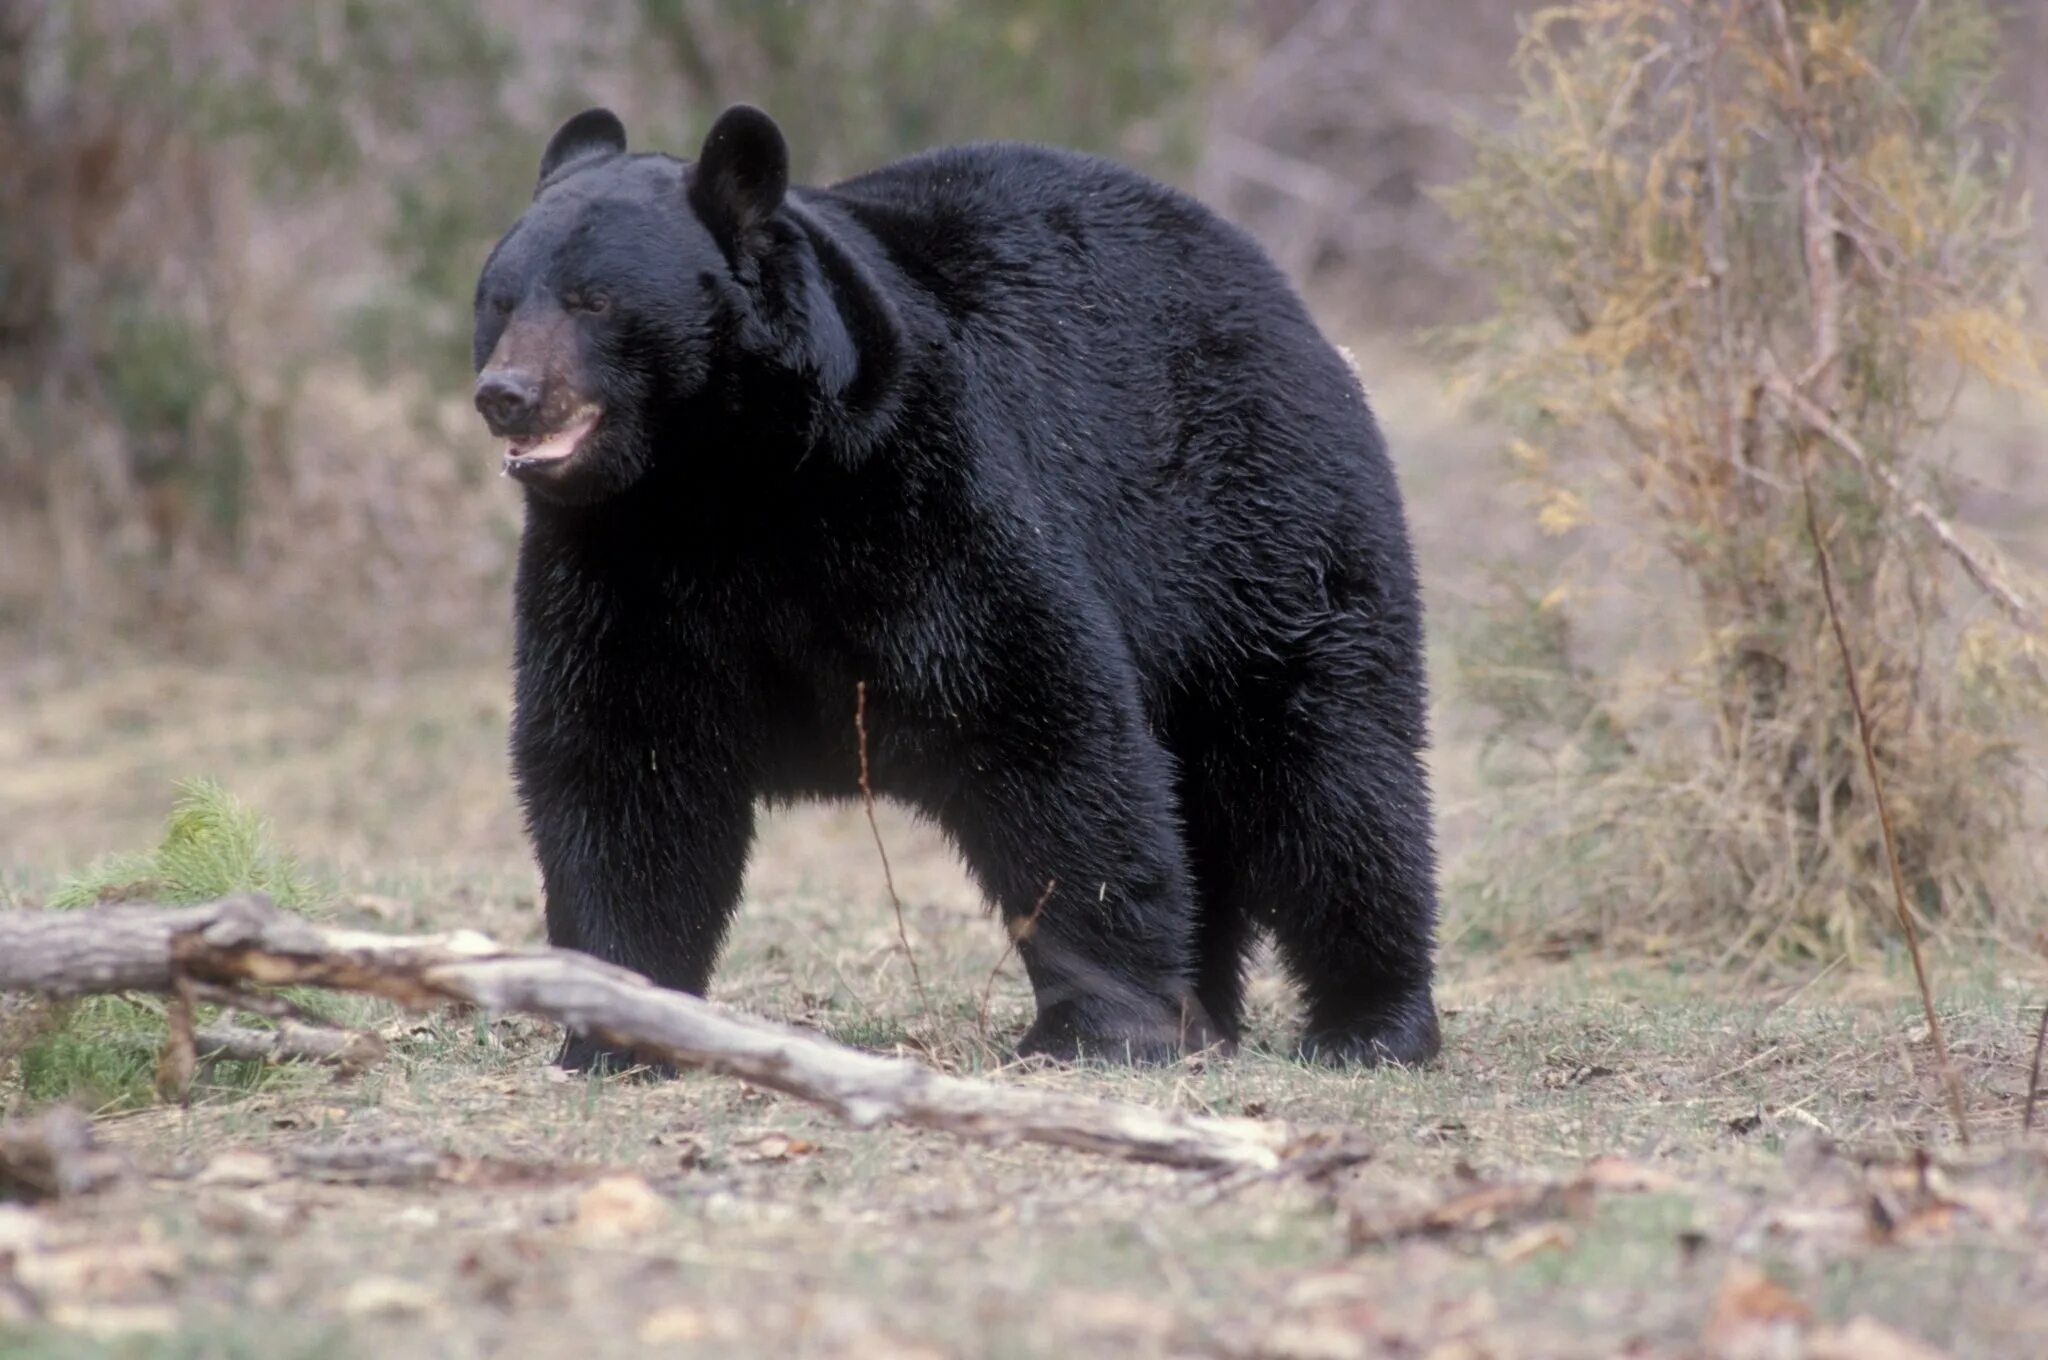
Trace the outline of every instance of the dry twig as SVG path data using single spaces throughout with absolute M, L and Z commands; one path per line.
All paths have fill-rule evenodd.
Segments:
M 1006 932 L 1008 937 L 1005 947 L 988 975 L 977 1011 L 977 1031 L 985 1041 L 988 1035 L 989 1010 L 994 983 L 1002 967 L 1022 940 L 1028 939 L 1035 929 L 1044 909 L 1057 886 L 1057 878 L 1050 879 L 1030 913 L 1011 924 Z
M 1876 460 L 1851 433 L 1816 402 L 1798 389 L 1783 373 L 1773 369 L 1764 376 L 1765 389 L 1801 424 L 1821 437 L 1883 483 L 1910 517 L 1920 522 L 1958 562 L 1973 581 L 2024 631 L 2036 632 L 2040 624 L 2034 605 L 2005 580 L 1996 562 L 1963 542 L 1956 532 L 1925 500 L 1912 493 L 1895 473 Z
M 2042 1021 L 2034 1033 L 2034 1063 L 2028 1067 L 2028 1111 L 2019 1123 L 2020 1133 L 2034 1133 L 2034 1111 L 2042 1093 L 2042 1049 L 2048 1046 L 2048 1002 L 2042 1002 Z M 2041 934 L 2042 952 L 2048 952 L 2048 934 Z
M 2023 1120 L 2023 1133 L 2031 1133 L 2034 1126 L 2042 1072 L 2044 1046 L 2048 1046 L 2048 1003 L 2043 1003 L 2030 1069 L 2028 1088 Z
M 859 758 L 859 787 L 867 820 L 879 855 L 887 889 L 893 908 L 899 941 L 909 965 L 922 1012 L 928 1024 L 932 1021 L 932 1011 L 915 954 L 908 939 L 902 903 L 893 881 L 893 875 L 876 816 L 875 801 L 871 785 L 866 717 L 866 682 L 857 681 L 857 699 L 855 719 Z
M 171 993 L 185 978 L 217 988 L 316 986 L 366 993 L 418 1009 L 454 1002 L 548 1018 L 610 1046 L 682 1065 L 701 1066 L 812 1102 L 858 1128 L 888 1122 L 932 1129 L 986 1144 L 1043 1143 L 1107 1156 L 1212 1171 L 1266 1171 L 1301 1165 L 1329 1166 L 1334 1152 L 1355 1161 L 1368 1154 L 1348 1137 L 1298 1133 L 1274 1122 L 1206 1116 L 946 1075 L 914 1061 L 859 1052 L 807 1033 L 656 986 L 645 978 L 573 951 L 502 946 L 474 932 L 403 936 L 322 927 L 279 911 L 261 897 L 237 897 L 194 908 L 110 907 L 87 911 L 0 913 L 0 989 L 65 995 L 127 990 Z
M 1806 522 L 1815 552 L 1827 614 L 1835 637 L 1878 816 L 1899 922 L 1910 956 L 1919 993 L 1959 1140 L 1967 1147 L 1971 1140 L 1960 1079 L 1952 1064 L 1934 1001 L 1914 918 L 1908 902 L 1893 825 L 1876 756 L 1872 726 L 1863 699 L 1853 655 L 1836 600 L 1831 562 L 1817 518 L 1810 483 L 1802 466 L 1802 484 Z

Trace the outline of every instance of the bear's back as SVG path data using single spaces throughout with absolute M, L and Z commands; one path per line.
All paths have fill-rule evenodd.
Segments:
M 928 150 L 833 185 L 820 196 L 857 222 L 914 275 L 934 266 L 956 278 L 948 263 L 1001 271 L 1056 265 L 1059 271 L 1016 279 L 1042 289 L 1050 284 L 1085 285 L 1090 275 L 1119 285 L 1147 275 L 1152 287 L 1181 283 L 1203 291 L 1223 286 L 1295 300 L 1289 282 L 1248 235 L 1187 194 L 1112 161 L 1079 151 L 1028 143 L 990 141 Z

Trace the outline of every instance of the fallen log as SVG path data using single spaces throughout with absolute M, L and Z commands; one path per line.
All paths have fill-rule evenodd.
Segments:
M 0 990 L 62 996 L 125 990 L 173 994 L 200 985 L 215 999 L 251 987 L 312 986 L 376 995 L 415 1010 L 451 1003 L 547 1018 L 611 1046 L 680 1065 L 706 1068 L 819 1105 L 856 1128 L 898 1122 L 989 1144 L 1037 1142 L 1123 1159 L 1220 1172 L 1322 1171 L 1365 1159 L 1367 1151 L 1348 1134 L 1300 1133 L 1278 1122 L 1163 1111 L 1134 1104 L 948 1075 L 914 1061 L 860 1052 L 796 1029 L 657 986 L 642 976 L 572 951 L 504 946 L 474 932 L 399 936 L 327 927 L 281 912 L 260 896 L 239 896 L 191 908 L 124 906 L 52 913 L 0 912 Z

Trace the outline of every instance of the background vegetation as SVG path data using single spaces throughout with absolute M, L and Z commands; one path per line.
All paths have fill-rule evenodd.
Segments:
M 2004 41 L 1990 4 L 1677 7 L 1645 0 L 1562 5 L 1533 20 L 1515 62 L 1525 86 L 1510 129 L 1480 139 L 1478 169 L 1447 197 L 1497 290 L 1494 315 L 1461 332 L 1483 400 L 1519 432 L 1509 448 L 1543 532 L 1563 550 L 1501 595 L 1461 660 L 1469 689 L 1497 718 L 1491 765 L 1503 803 L 1524 818 L 1476 868 L 1497 904 L 1568 902 L 1601 937 L 1700 930 L 1824 959 L 1890 933 L 1894 914 L 1878 823 L 1807 523 L 1815 515 L 1840 586 L 1865 701 L 1883 723 L 1879 751 L 1912 903 L 1926 915 L 2029 930 L 2043 919 L 2029 857 L 2038 838 L 2025 742 L 2043 700 L 2040 598 L 1990 544 L 1959 539 L 1945 521 L 1956 501 L 1955 411 L 1977 390 L 2003 389 L 2048 418 L 2048 346 L 2034 326 L 2026 287 L 2035 244 L 2019 184 L 2011 110 L 1996 94 Z M 1583 625 L 1603 611 L 1637 634 L 1624 653 L 1588 653 Z
M 0 617 L 34 639 L 92 646 L 117 629 L 212 654 L 254 646 L 324 660 L 496 647 L 510 527 L 452 398 L 466 383 L 469 296 L 480 257 L 529 194 L 539 145 L 567 112 L 604 99 L 626 111 L 637 143 L 690 154 L 715 111 L 742 95 L 772 108 L 787 125 L 807 177 L 825 181 L 924 145 L 981 137 L 1030 136 L 1111 152 L 1168 175 L 1192 166 L 1223 8 L 1209 0 L 1169 8 L 1058 2 L 1006 7 L 886 0 L 881 3 L 769 4 L 651 0 L 590 13 L 470 0 L 289 6 L 246 0 L 209 5 L 13 0 L 0 10 L 0 204 Z

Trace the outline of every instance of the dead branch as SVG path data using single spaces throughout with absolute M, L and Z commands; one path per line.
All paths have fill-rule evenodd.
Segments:
M 913 1061 L 858 1052 L 804 1032 L 656 986 L 643 977 L 570 950 L 508 948 L 472 931 L 399 937 L 321 926 L 279 911 L 261 897 L 242 896 L 195 908 L 117 907 L 56 913 L 0 912 L 0 990 L 66 995 L 115 990 L 174 993 L 182 979 L 220 988 L 315 986 L 374 995 L 414 1009 L 459 1002 L 498 1012 L 542 1016 L 612 1046 L 674 1063 L 706 1068 L 819 1105 L 857 1128 L 890 1122 L 931 1129 L 987 1144 L 1038 1142 L 1129 1160 L 1211 1171 L 1273 1170 L 1298 1162 L 1328 1167 L 1333 1143 L 1355 1162 L 1368 1154 L 1339 1135 L 1300 1134 L 1278 1123 L 1174 1112 L 1056 1092 L 950 1076 Z
M 1883 483 L 1912 518 L 1920 522 L 1957 561 L 1974 582 L 1999 605 L 2016 626 L 2027 632 L 2036 632 L 2040 624 L 2033 603 L 2003 579 L 1996 562 L 1963 542 L 1954 530 L 1927 502 L 1909 490 L 1893 471 L 1879 463 L 1848 430 L 1774 367 L 1764 374 L 1764 387 L 1786 412 Z
M 1900 926 L 1907 946 L 1939 1068 L 1960 1142 L 1967 1148 L 1971 1142 L 1960 1079 L 1952 1063 L 1934 1002 L 1920 944 L 1917 926 L 1909 906 L 1889 807 L 1875 752 L 1872 725 L 1863 698 L 1854 659 L 1836 599 L 1831 562 L 1819 524 L 1810 484 L 1801 465 L 1806 523 L 1815 552 L 1826 610 L 1837 645 L 1876 808 Z
M 226 1025 L 202 1027 L 193 1034 L 195 1055 L 200 1062 L 219 1060 L 270 1062 L 293 1061 L 336 1066 L 346 1072 L 360 1071 L 385 1057 L 387 1049 L 382 1039 L 375 1035 L 285 1021 L 274 1029 L 262 1030 Z

